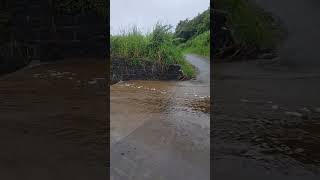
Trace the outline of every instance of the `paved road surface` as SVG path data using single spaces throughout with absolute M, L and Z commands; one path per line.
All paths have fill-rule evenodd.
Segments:
M 111 87 L 111 176 L 112 180 L 142 180 L 146 179 L 155 180 L 160 179 L 171 180 L 204 180 L 209 179 L 210 169 L 210 142 L 209 133 L 210 127 L 208 110 L 202 109 L 201 103 L 208 107 L 209 103 L 208 99 L 210 94 L 209 76 L 210 72 L 209 61 L 199 57 L 190 55 L 186 58 L 199 69 L 199 74 L 196 80 L 180 82 L 140 81 L 133 81 L 123 82 L 116 84 Z

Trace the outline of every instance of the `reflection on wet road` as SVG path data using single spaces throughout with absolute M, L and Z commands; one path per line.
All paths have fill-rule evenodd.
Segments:
M 176 180 L 181 179 L 209 179 L 210 175 L 210 118 L 209 110 L 210 86 L 209 82 L 210 78 L 209 60 L 194 56 L 188 55 L 187 59 L 198 68 L 199 74 L 195 80 L 179 82 L 171 81 L 130 81 L 117 83 L 111 87 L 111 179 L 135 179 L 139 180 L 148 179 L 172 179 Z

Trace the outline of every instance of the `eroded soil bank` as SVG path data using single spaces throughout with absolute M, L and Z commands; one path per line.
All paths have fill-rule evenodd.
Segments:
M 105 90 L 106 70 L 106 63 L 92 59 L 83 62 L 75 61 L 63 62 L 56 64 L 50 64 L 37 66 L 32 68 L 28 68 L 0 77 L 0 129 L 1 146 L 0 157 L 0 179 L 56 179 L 69 180 L 74 178 L 84 180 L 99 179 L 103 179 L 107 178 L 107 144 L 109 140 L 109 136 L 108 132 L 109 124 L 107 120 L 108 115 L 106 110 L 107 106 L 107 98 Z
M 184 75 L 182 71 L 181 70 L 181 66 L 176 64 L 170 65 L 161 65 L 157 63 L 153 62 L 145 61 L 136 60 L 138 61 L 124 59 L 122 58 L 112 58 L 111 63 L 111 73 L 110 77 L 111 79 L 111 83 L 113 84 L 120 81 L 133 80 L 178 80 L 184 77 Z

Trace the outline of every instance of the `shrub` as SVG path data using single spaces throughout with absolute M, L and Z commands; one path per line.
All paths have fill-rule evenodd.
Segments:
M 208 57 L 210 57 L 210 31 L 207 31 L 203 33 L 186 42 L 186 43 L 181 46 L 181 47 L 185 53 L 191 53 L 200 55 Z
M 260 49 L 269 48 L 274 48 L 280 38 L 281 39 L 282 34 L 278 21 L 276 24 L 276 19 L 257 6 L 252 0 L 216 0 L 214 5 L 216 9 L 224 10 L 229 13 L 228 21 L 228 25 L 232 30 L 236 41 L 240 44 L 248 46 L 255 47 Z
M 128 30 L 127 31 L 123 30 L 121 34 L 117 35 L 111 36 L 111 56 L 126 59 L 133 61 L 137 64 L 137 59 L 141 65 L 145 62 L 152 62 L 164 68 L 168 68 L 168 65 L 175 64 L 180 64 L 183 70 L 187 76 L 192 77 L 195 75 L 192 65 L 185 61 L 182 51 L 175 43 L 174 36 L 171 30 L 172 27 L 168 25 L 164 25 L 157 23 L 154 28 L 152 32 L 148 34 L 144 34 L 138 30 L 135 26 Z

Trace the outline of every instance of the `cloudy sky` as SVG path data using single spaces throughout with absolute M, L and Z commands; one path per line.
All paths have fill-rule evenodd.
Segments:
M 190 19 L 208 8 L 210 0 L 111 0 L 110 4 L 111 18 L 110 26 L 112 35 L 119 33 L 121 29 L 126 29 L 134 25 L 138 26 L 140 30 L 144 32 L 148 32 L 152 30 L 153 26 L 159 21 L 165 24 L 170 24 L 174 26 L 181 20 L 188 18 Z

